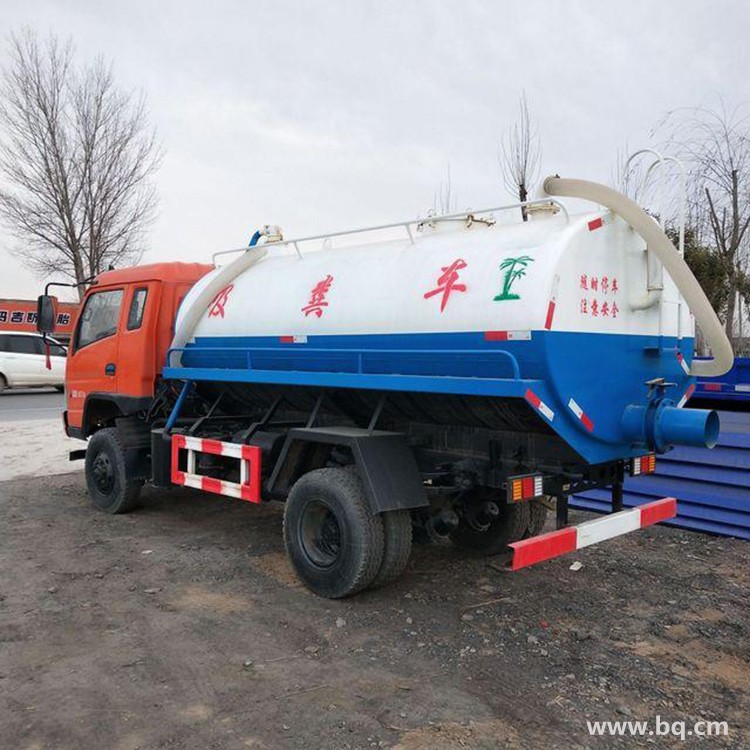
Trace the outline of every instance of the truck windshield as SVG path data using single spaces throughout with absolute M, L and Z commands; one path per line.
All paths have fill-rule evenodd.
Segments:
M 104 338 L 111 336 L 116 333 L 119 319 L 119 314 L 123 296 L 123 289 L 96 292 L 89 297 L 81 314 L 77 333 L 75 349 L 79 349 Z

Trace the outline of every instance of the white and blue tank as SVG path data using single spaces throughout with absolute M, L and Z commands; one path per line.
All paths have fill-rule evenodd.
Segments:
M 421 411 L 434 421 L 464 419 L 452 400 L 448 415 L 441 415 L 441 397 L 464 396 L 466 419 L 500 429 L 533 429 L 556 434 L 586 462 L 592 464 L 666 450 L 675 443 L 710 445 L 719 433 L 716 413 L 682 409 L 695 384 L 691 371 L 695 341 L 695 323 L 680 287 L 647 249 L 647 242 L 621 215 L 599 204 L 575 216 L 553 199 L 529 204 L 527 221 L 506 222 L 499 211 L 433 218 L 377 230 L 403 233 L 403 237 L 383 239 L 371 233 L 284 242 L 273 236 L 200 280 L 184 299 L 176 324 L 176 335 L 163 376 L 170 378 L 409 394 L 403 409 Z

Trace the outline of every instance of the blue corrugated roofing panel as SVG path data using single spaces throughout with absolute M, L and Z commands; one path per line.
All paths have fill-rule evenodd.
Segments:
M 689 447 L 680 447 L 658 458 L 656 474 L 628 478 L 625 483 L 623 503 L 627 507 L 632 507 L 664 497 L 676 497 L 678 516 L 669 524 L 714 534 L 737 537 L 750 540 L 750 413 L 721 413 L 722 430 L 717 447 L 712 450 Z M 592 491 L 571 497 L 571 507 L 606 512 L 611 509 L 611 495 L 609 489 Z

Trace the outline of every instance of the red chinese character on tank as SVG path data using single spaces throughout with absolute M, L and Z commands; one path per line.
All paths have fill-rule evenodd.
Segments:
M 616 302 L 612 304 L 611 311 L 611 316 L 612 318 L 616 318 L 619 312 L 619 309 L 616 303 Z
M 579 287 L 582 290 L 588 290 L 588 278 L 586 274 L 583 274 L 580 276 Z
M 618 283 L 616 278 L 612 278 L 611 283 L 611 290 L 613 294 L 616 294 L 619 290 L 619 288 Z
M 591 315 L 594 317 L 598 317 L 599 313 L 599 308 L 598 301 L 594 298 L 591 302 Z
M 219 291 L 212 301 L 209 306 L 209 317 L 219 317 L 224 318 L 224 309 L 230 294 L 234 288 L 234 284 L 229 284 Z
M 590 287 L 592 291 L 598 291 L 598 277 L 591 277 L 590 282 Z
M 583 298 L 580 301 L 580 313 L 584 315 L 588 315 L 588 304 L 587 299 Z
M 607 301 L 604 301 L 601 306 L 601 316 L 606 317 L 608 317 L 610 313 L 610 309 L 609 305 Z
M 329 304 L 326 300 L 326 296 L 331 287 L 333 280 L 332 276 L 328 274 L 325 279 L 317 283 L 311 292 L 309 302 L 301 310 L 306 317 L 313 313 L 318 319 L 322 316 L 324 309 Z
M 453 291 L 462 292 L 466 292 L 467 286 L 461 283 L 457 283 L 459 276 L 459 271 L 464 269 L 468 266 L 463 259 L 459 258 L 450 265 L 445 267 L 441 267 L 443 274 L 437 279 L 437 288 L 427 292 L 423 295 L 425 300 L 442 293 L 440 312 L 443 312 L 447 304 L 450 295 Z
M 603 276 L 600 281 L 600 286 L 602 293 L 606 295 L 608 293 L 610 284 L 608 276 Z

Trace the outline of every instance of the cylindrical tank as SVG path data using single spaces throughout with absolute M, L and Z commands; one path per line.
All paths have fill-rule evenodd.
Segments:
M 445 423 L 477 423 L 489 428 L 553 431 L 587 462 L 596 463 L 665 448 L 630 429 L 622 418 L 629 407 L 647 408 L 660 398 L 681 407 L 693 380 L 687 372 L 693 355 L 694 327 L 690 314 L 669 274 L 663 274 L 663 289 L 650 288 L 646 243 L 619 217 L 603 209 L 577 216 L 549 212 L 515 224 L 447 223 L 425 224 L 403 239 L 354 244 L 318 242 L 316 247 L 267 244 L 265 256 L 225 282 L 206 305 L 205 297 L 221 268 L 201 279 L 185 298 L 177 322 L 178 331 L 195 304 L 203 308 L 182 352 L 173 352 L 165 375 L 251 384 L 256 388 L 306 388 L 318 386 L 349 391 L 341 399 L 356 400 L 358 392 L 388 390 L 405 417 Z M 683 432 L 694 444 L 701 422 L 670 417 L 669 441 L 678 443 Z

